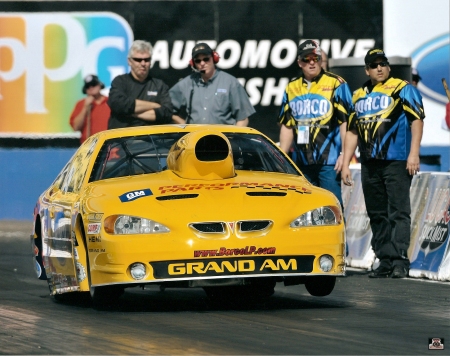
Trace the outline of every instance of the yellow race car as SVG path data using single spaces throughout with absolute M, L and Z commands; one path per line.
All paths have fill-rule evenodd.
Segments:
M 271 296 L 278 281 L 288 285 L 303 284 L 312 296 L 325 296 L 332 292 L 337 276 L 345 276 L 345 230 L 340 205 L 334 194 L 310 184 L 286 154 L 273 142 L 255 129 L 214 125 L 159 125 L 103 131 L 91 137 L 79 148 L 48 189 L 41 194 L 35 207 L 33 233 L 31 237 L 37 274 L 40 279 L 47 280 L 51 294 L 60 299 L 69 294 L 73 297 L 90 294 L 95 305 L 100 306 L 118 299 L 125 288 L 155 284 L 163 287 L 202 287 L 210 298 L 246 298 Z

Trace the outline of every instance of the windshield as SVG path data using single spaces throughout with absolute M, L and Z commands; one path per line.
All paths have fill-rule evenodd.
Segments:
M 89 182 L 111 178 L 161 172 L 167 168 L 166 160 L 171 146 L 187 133 L 181 132 L 177 133 L 158 134 L 118 138 L 106 140 L 98 154 Z M 235 133 L 224 133 L 232 147 L 234 165 L 236 170 L 275 172 L 299 175 L 297 171 L 275 145 L 262 136 L 253 134 Z

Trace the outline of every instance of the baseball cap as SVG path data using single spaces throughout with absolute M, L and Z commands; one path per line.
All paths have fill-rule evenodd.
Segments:
M 321 55 L 322 53 L 318 42 L 314 40 L 307 40 L 303 42 L 298 46 L 298 55 L 299 57 L 303 57 L 307 55 L 313 53 L 311 54 Z
M 412 68 L 412 80 L 416 82 L 419 82 L 422 78 L 420 76 L 418 71 L 416 70 L 418 69 Z
M 192 51 L 192 58 L 194 58 L 199 54 L 205 54 L 211 55 L 213 51 L 206 43 L 199 43 L 195 45 Z
M 364 59 L 365 63 L 365 64 L 369 64 L 375 61 L 375 59 L 380 58 L 384 58 L 387 62 L 387 58 L 383 50 L 382 49 L 374 48 L 368 51 Z
M 84 79 L 84 84 L 82 90 L 83 94 L 86 94 L 87 87 L 88 88 L 92 86 L 100 85 L 102 90 L 105 87 L 103 83 L 99 80 L 98 76 L 94 75 L 87 75 Z

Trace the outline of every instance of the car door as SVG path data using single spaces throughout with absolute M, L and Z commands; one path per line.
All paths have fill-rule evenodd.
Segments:
M 87 168 L 97 140 L 93 139 L 86 142 L 77 152 L 66 167 L 64 174 L 59 185 L 55 190 L 50 199 L 51 205 L 49 214 L 51 227 L 48 239 L 51 253 L 48 255 L 49 264 L 54 272 L 51 277 L 53 286 L 57 292 L 63 292 L 77 290 L 79 289 L 79 279 L 77 275 L 76 263 L 78 258 L 76 249 L 75 226 L 76 221 L 79 211 L 80 192 L 83 188 L 83 184 L 86 178 Z

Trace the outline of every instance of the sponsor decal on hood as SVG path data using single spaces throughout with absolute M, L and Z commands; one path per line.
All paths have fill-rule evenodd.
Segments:
M 118 198 L 122 201 L 120 202 L 129 202 L 146 196 L 150 196 L 153 195 L 152 191 L 149 189 L 141 189 L 143 190 L 139 190 L 131 191 L 123 194 Z

